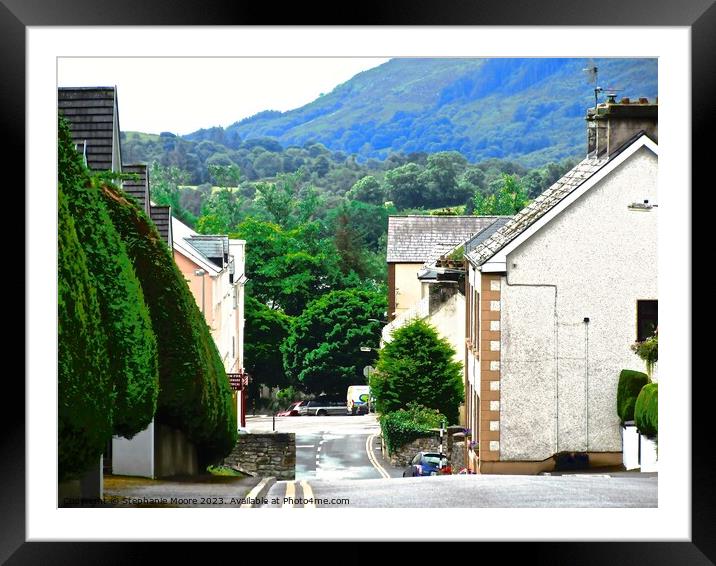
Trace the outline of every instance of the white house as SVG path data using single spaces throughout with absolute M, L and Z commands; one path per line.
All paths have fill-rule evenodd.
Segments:
M 566 451 L 588 454 L 591 465 L 622 464 L 622 441 L 616 407 L 617 382 L 621 368 L 643 369 L 643 363 L 630 348 L 635 341 L 645 339 L 657 324 L 657 229 L 658 207 L 657 178 L 658 154 L 657 105 L 642 99 L 637 103 L 611 101 L 588 111 L 588 156 L 490 237 L 473 245 L 466 243 L 466 343 L 468 347 L 466 370 L 467 425 L 480 446 L 472 461 L 481 473 L 535 473 L 553 468 L 555 454 Z

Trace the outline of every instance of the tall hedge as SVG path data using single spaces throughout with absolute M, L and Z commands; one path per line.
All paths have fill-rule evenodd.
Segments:
M 79 476 L 93 464 L 97 464 L 112 431 L 112 419 L 113 389 L 106 362 L 107 356 L 107 345 L 101 324 L 97 294 L 88 271 L 84 252 L 79 242 L 72 217 L 69 211 L 66 197 L 60 187 L 58 194 L 58 458 L 59 482 Z
M 650 383 L 643 387 L 637 399 L 634 412 L 635 420 L 635 424 L 640 433 L 650 437 L 656 437 L 658 434 L 658 383 Z
M 67 123 L 61 117 L 59 127 L 59 184 L 66 196 L 79 241 L 84 251 L 89 275 L 97 292 L 102 328 L 109 346 L 107 350 L 110 376 L 116 393 L 113 414 L 113 433 L 130 438 L 148 426 L 155 413 L 159 387 L 158 376 L 157 344 L 140 283 L 135 273 L 125 247 L 110 218 L 98 187 L 93 186 L 91 174 L 75 149 Z
M 171 252 L 146 214 L 123 191 L 104 185 L 101 193 L 109 210 L 111 219 L 125 244 L 144 292 L 158 344 L 160 389 L 158 401 L 157 415 L 158 421 L 182 430 L 196 444 L 201 462 L 210 464 L 228 454 L 235 444 L 237 435 L 236 412 L 230 387 L 222 362 L 207 325 L 184 278 L 175 263 Z
M 637 371 L 625 369 L 621 371 L 619 378 L 617 393 L 617 413 L 622 423 L 634 420 L 634 409 L 637 397 L 642 389 L 649 381 L 648 376 L 644 373 Z

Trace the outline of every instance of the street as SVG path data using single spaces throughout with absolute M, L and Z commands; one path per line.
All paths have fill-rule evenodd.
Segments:
M 393 468 L 387 462 L 383 461 L 377 436 L 381 430 L 374 415 L 312 417 L 275 417 L 275 430 L 279 432 L 294 432 L 296 436 L 296 480 L 353 480 L 376 479 L 388 477 L 402 477 L 402 469 Z M 247 427 L 251 432 L 264 432 L 273 430 L 274 422 L 271 416 L 248 416 Z
M 343 508 L 446 507 L 657 507 L 658 475 L 634 472 L 606 473 L 588 473 L 534 476 L 482 475 L 461 475 L 413 478 L 402 478 L 402 469 L 394 468 L 382 457 L 377 436 L 380 430 L 374 415 L 359 416 L 305 417 L 277 417 L 274 424 L 278 432 L 296 432 L 296 481 L 277 481 L 267 492 L 268 507 L 339 507 Z M 274 425 L 272 417 L 247 417 L 247 429 L 257 432 L 271 431 Z
M 575 508 L 642 507 L 657 507 L 657 478 L 655 474 L 634 473 L 621 475 L 589 474 L 550 476 L 464 475 L 372 480 L 309 481 L 277 482 L 268 493 L 268 507 L 404 508 L 452 508 L 462 507 L 481 508 L 494 507 L 544 508 L 569 507 Z

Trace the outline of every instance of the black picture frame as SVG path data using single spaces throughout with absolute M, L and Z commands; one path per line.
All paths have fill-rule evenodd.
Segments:
M 686 26 L 691 28 L 692 87 L 692 135 L 692 186 L 708 188 L 706 169 L 711 160 L 707 155 L 716 99 L 716 74 L 713 61 L 716 50 L 716 7 L 713 0 L 684 0 L 675 3 L 664 0 L 602 0 L 598 3 L 572 0 L 486 2 L 482 0 L 439 2 L 401 0 L 376 4 L 362 2 L 352 15 L 360 21 L 346 21 L 346 15 L 352 13 L 341 3 L 322 10 L 329 25 L 495 25 Z M 266 4 L 256 3 L 176 0 L 172 2 L 77 0 L 51 2 L 44 0 L 2 0 L 0 7 L 0 53 L 4 78 L 0 94 L 4 138 L 11 141 L 3 152 L 6 170 L 21 175 L 16 187 L 24 185 L 25 118 L 25 31 L 28 26 L 96 25 L 242 25 L 315 24 L 317 16 L 306 4 L 283 5 L 279 11 Z M 531 562 L 552 564 L 609 565 L 713 564 L 716 559 L 716 518 L 710 453 L 696 447 L 710 447 L 707 417 L 713 411 L 709 390 L 709 375 L 691 381 L 690 351 L 684 366 L 683 383 L 691 382 L 692 400 L 692 435 L 692 536 L 690 542 L 567 542 L 493 543 L 480 545 L 479 559 L 513 556 L 515 550 L 527 553 Z M 13 416 L 4 411 L 0 458 L 0 561 L 10 564 L 119 564 L 150 561 L 152 543 L 26 542 L 24 402 L 25 390 L 20 379 L 5 379 L 2 397 L 16 399 Z M 187 545 L 161 544 L 162 561 L 188 558 Z M 217 557 L 236 559 L 236 550 L 213 549 Z M 478 560 L 474 550 L 466 550 L 466 558 Z M 691 300 L 685 300 L 684 305 L 691 312 Z M 506 554 L 503 544 L 512 545 Z

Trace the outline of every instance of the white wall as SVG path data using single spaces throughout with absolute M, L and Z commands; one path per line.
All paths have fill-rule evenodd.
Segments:
M 148 427 L 134 436 L 131 440 L 116 436 L 112 438 L 112 474 L 117 475 L 137 476 L 155 478 L 154 459 L 154 421 L 152 420 Z
M 658 203 L 656 187 L 657 157 L 646 148 L 642 148 L 507 257 L 507 278 L 502 281 L 501 408 L 501 460 L 540 460 L 561 450 L 621 451 L 621 439 L 616 407 L 616 393 L 619 371 L 624 368 L 643 370 L 643 362 L 629 349 L 636 339 L 636 300 L 657 298 L 657 207 L 647 212 L 629 210 L 628 205 L 634 202 Z

